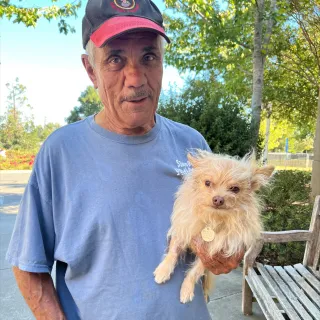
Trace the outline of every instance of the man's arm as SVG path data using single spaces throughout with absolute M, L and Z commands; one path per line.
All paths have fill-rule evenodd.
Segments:
M 16 267 L 13 267 L 13 272 L 15 276 L 18 286 L 24 298 L 34 315 L 37 320 L 67 320 L 63 312 L 60 304 L 58 298 L 52 279 L 49 273 L 34 273 L 23 271 Z

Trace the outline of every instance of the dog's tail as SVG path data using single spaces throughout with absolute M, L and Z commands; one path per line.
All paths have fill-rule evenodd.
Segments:
M 203 288 L 205 300 L 208 304 L 209 301 L 209 295 L 215 284 L 215 276 L 210 271 L 206 270 L 205 271 L 203 281 L 202 286 L 203 284 Z

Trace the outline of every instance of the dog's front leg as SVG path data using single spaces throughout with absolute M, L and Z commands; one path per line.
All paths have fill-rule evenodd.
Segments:
M 181 253 L 182 249 L 177 240 L 173 237 L 172 237 L 170 241 L 168 252 L 165 257 L 164 259 L 155 270 L 154 273 L 155 281 L 159 284 L 163 283 L 170 279 L 170 276 L 173 272 L 178 259 L 180 253 Z
M 204 265 L 203 264 L 199 258 L 196 258 L 196 259 L 192 266 L 188 271 L 186 276 L 182 284 L 180 292 L 180 301 L 181 303 L 185 303 L 189 302 L 193 300 L 194 294 L 195 285 L 200 278 L 204 275 L 205 269 Z

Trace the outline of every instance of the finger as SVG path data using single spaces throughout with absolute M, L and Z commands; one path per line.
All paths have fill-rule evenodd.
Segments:
M 242 261 L 244 254 L 245 253 L 241 252 L 235 254 L 231 256 L 226 255 L 224 252 L 217 253 L 219 254 L 214 255 L 214 259 L 219 261 L 224 264 L 229 264 L 231 265 L 238 264 Z
M 243 257 L 244 259 L 245 252 L 246 251 L 242 250 L 235 255 L 235 257 L 239 260 L 237 261 L 242 261 Z
M 219 256 L 214 256 L 213 259 L 207 261 L 212 263 L 214 261 L 215 264 L 218 264 L 224 266 L 228 271 L 229 272 L 234 269 L 236 269 L 239 265 L 240 262 L 238 257 L 233 257 L 235 256 L 229 257 L 227 257 L 223 255 L 217 255 Z
M 204 266 L 210 269 L 224 269 L 226 268 L 225 264 L 220 262 L 221 261 L 209 259 L 205 259 L 204 263 L 203 261 Z
M 226 256 L 225 254 L 220 252 L 221 253 L 214 254 L 211 259 L 212 260 L 216 261 L 224 265 L 225 264 L 229 262 L 230 258 L 231 257 Z
M 232 259 L 229 261 L 232 262 L 232 266 L 236 266 L 236 267 L 242 262 L 244 255 L 244 251 L 242 251 L 240 252 L 234 256 L 233 255 Z
M 216 261 L 215 263 L 211 263 L 211 268 L 214 269 L 215 269 L 215 273 L 222 274 L 226 274 L 230 272 L 234 269 L 235 269 L 234 267 L 229 265 L 230 264 L 223 263 Z
M 203 259 L 208 256 L 208 248 L 206 244 L 202 241 L 198 239 L 193 239 L 192 243 L 193 245 L 193 250 L 195 250 L 196 255 Z
M 231 270 L 231 269 L 221 264 L 217 263 L 215 264 L 207 265 L 207 267 L 206 268 L 211 272 L 216 275 L 222 274 L 226 274 L 230 272 Z
M 231 272 L 232 270 L 233 269 L 224 268 L 224 270 L 223 268 L 219 274 L 227 274 Z
M 241 261 L 241 259 L 239 262 L 239 259 L 229 259 L 231 260 L 227 260 L 225 263 L 226 267 L 230 268 L 231 270 L 236 269 L 239 265 Z
M 225 266 L 227 267 L 231 270 L 229 271 L 236 269 L 239 265 L 240 264 L 236 261 L 232 262 L 230 262 Z
M 199 250 L 201 250 L 201 248 L 205 247 L 205 244 L 201 240 L 199 236 L 197 236 L 193 238 L 192 241 L 194 246 Z
M 193 246 L 196 250 L 198 246 L 198 244 L 197 239 L 195 237 L 193 238 L 192 238 L 191 242 L 191 246 Z

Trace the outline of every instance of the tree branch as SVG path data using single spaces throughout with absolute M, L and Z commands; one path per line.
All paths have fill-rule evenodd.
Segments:
M 194 11 L 206 22 L 208 22 L 208 19 L 197 9 Z M 180 0 L 177 1 L 187 9 L 189 9 L 189 6 L 184 3 Z
M 267 22 L 266 32 L 265 35 L 263 43 L 263 46 L 267 46 L 270 42 L 272 31 L 274 23 L 273 13 L 274 14 L 276 10 L 276 8 L 277 0 L 271 0 L 270 11 L 270 16 Z
M 305 38 L 311 51 L 314 56 L 316 60 L 319 71 L 320 71 L 320 57 L 318 52 L 317 47 L 311 38 L 304 21 L 303 17 L 301 17 L 301 10 L 296 1 L 294 0 L 291 1 L 294 9 L 294 11 L 292 14 L 293 17 L 296 21 L 300 27 Z
M 244 43 L 236 39 L 231 40 L 233 41 L 237 44 L 244 48 L 249 50 L 251 51 L 254 49 L 249 45 Z
M 277 65 L 281 68 L 282 68 L 290 72 L 294 73 L 300 77 L 303 78 L 309 82 L 315 85 L 316 86 L 318 86 L 318 82 L 315 80 L 311 78 L 306 74 L 301 72 L 294 69 L 292 69 L 279 63 L 274 63 Z
M 281 53 L 281 55 L 289 60 L 294 63 L 295 67 L 301 71 L 304 74 L 306 69 L 310 74 L 312 78 L 313 78 L 316 83 L 317 79 L 316 75 L 312 72 L 312 70 L 305 65 L 305 63 L 298 54 L 297 52 L 290 52 L 300 61 L 296 61 L 292 56 L 288 55 L 285 53 Z
M 302 21 L 299 17 L 297 21 L 302 31 L 304 36 L 307 41 L 311 51 L 315 57 L 316 58 L 319 70 L 320 70 L 320 65 L 319 56 L 316 45 L 314 43 L 311 38 L 305 25 L 303 21 Z

